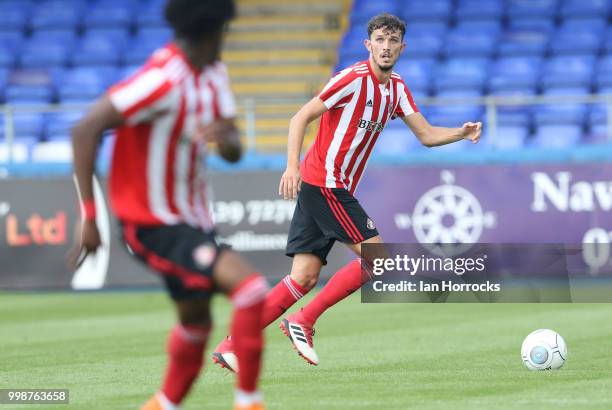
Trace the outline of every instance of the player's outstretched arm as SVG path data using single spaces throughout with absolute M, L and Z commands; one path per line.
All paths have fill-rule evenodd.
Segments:
M 418 112 L 401 118 L 417 137 L 422 144 L 429 147 L 440 146 L 466 139 L 476 143 L 479 141 L 482 128 L 482 122 L 465 122 L 462 127 L 458 128 L 437 127 L 430 124 L 421 113 Z
M 327 111 L 327 108 L 321 99 L 315 97 L 307 103 L 292 117 L 289 127 L 287 155 L 287 166 L 286 170 L 282 176 L 279 186 L 279 195 L 281 195 L 286 199 L 296 199 L 301 181 L 301 177 L 299 168 L 300 156 L 303 144 L 306 128 L 310 122 L 320 117 L 323 113 Z
M 85 203 L 93 201 L 93 176 L 95 165 L 96 152 L 104 130 L 117 127 L 123 123 L 123 117 L 113 106 L 107 94 L 96 101 L 90 110 L 71 131 L 75 177 L 81 200 Z M 69 263 L 75 267 L 89 252 L 94 252 L 101 245 L 95 219 L 86 220 L 82 228 L 82 236 L 80 241 L 71 252 L 69 256 Z

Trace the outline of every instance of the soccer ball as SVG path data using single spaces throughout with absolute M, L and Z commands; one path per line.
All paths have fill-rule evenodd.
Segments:
M 548 329 L 538 329 L 529 334 L 522 343 L 521 352 L 524 365 L 530 370 L 551 370 L 560 369 L 564 364 L 567 357 L 567 347 L 565 341 L 559 334 L 552 330 Z

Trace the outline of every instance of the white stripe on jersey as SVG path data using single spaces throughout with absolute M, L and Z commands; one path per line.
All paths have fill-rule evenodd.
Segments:
M 174 175 L 175 179 L 174 201 L 185 222 L 193 226 L 197 225 L 197 219 L 189 205 L 189 174 L 191 162 L 191 154 L 192 144 L 190 140 L 184 141 L 179 140 L 176 146 Z M 196 116 L 190 114 L 195 112 L 197 108 L 197 96 L 194 79 L 191 76 L 185 79 L 183 86 L 186 98 L 186 115 L 185 122 L 183 126 L 184 133 L 186 137 L 192 136 L 196 126 L 195 122 Z
M 363 78 L 361 77 L 354 80 L 351 84 L 355 83 L 355 90 L 350 101 L 344 109 L 327 152 L 325 161 L 326 175 L 326 186 L 331 188 L 336 187 L 336 183 L 334 175 L 335 163 L 336 158 L 343 139 L 350 124 L 351 119 L 356 106 L 358 104 Z
M 360 128 L 358 127 L 355 135 L 351 142 L 351 144 L 342 164 L 340 176 L 343 182 L 346 176 L 346 171 L 351 160 L 357 148 L 367 133 L 367 128 Z M 370 75 L 366 77 L 367 85 L 367 93 L 365 101 L 374 101 L 374 93 L 375 95 L 374 84 Z M 373 120 L 373 106 L 369 106 L 365 103 L 361 119 L 366 120 Z M 356 162 L 352 171 L 353 174 L 358 164 Z
M 361 166 L 364 160 L 364 157 L 370 146 L 374 143 L 375 138 L 375 133 L 371 133 L 370 138 L 359 155 L 355 163 L 350 175 L 349 182 L 349 190 L 353 190 L 351 191 L 354 192 L 353 186 L 355 183 L 359 184 L 359 181 L 355 181 L 354 177 L 357 171 Z M 379 123 L 387 120 L 383 118 L 383 116 L 387 104 L 387 100 L 383 93 L 381 93 L 381 101 L 378 114 L 375 121 Z M 365 159 L 365 164 L 363 164 L 364 170 L 367 165 L 367 163 L 371 157 L 371 155 Z M 356 189 L 356 184 L 354 188 Z M 363 172 L 360 174 L 363 175 Z
M 411 106 L 404 88 L 401 82 L 397 82 L 397 88 L 399 105 L 404 114 L 407 116 L 413 113 L 414 113 L 414 111 Z
M 236 116 L 236 102 L 229 83 L 229 78 L 226 73 L 226 68 L 223 64 L 218 62 L 210 69 L 212 80 L 212 84 L 214 84 L 217 92 L 220 114 L 223 118 L 231 118 Z
M 319 94 L 320 95 L 325 93 L 326 92 L 333 86 L 343 78 L 354 70 L 353 69 L 352 67 L 348 67 L 341 71 L 335 76 L 331 79 L 330 80 Z
M 145 99 L 166 82 L 166 77 L 161 69 L 153 68 L 139 75 L 127 86 L 119 89 L 111 94 L 111 99 L 116 109 L 120 112 L 124 112 Z
M 147 160 L 147 176 L 149 207 L 154 216 L 166 224 L 175 224 L 179 222 L 179 217 L 171 212 L 168 206 L 166 194 L 166 178 L 168 146 L 171 138 L 172 129 L 178 117 L 179 110 L 173 110 L 164 116 L 153 122 L 153 126 L 149 143 L 149 150 Z
M 207 76 L 203 75 L 200 78 L 203 107 L 212 108 L 213 92 Z M 213 121 L 214 117 L 214 113 L 212 109 L 204 109 L 202 115 L 202 120 L 205 125 Z

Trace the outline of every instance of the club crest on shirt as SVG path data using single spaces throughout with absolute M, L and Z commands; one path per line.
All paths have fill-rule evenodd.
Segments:
M 373 222 L 369 217 L 367 220 L 367 221 L 366 225 L 368 229 L 373 230 L 375 229 L 375 226 Z
M 210 245 L 205 244 L 197 247 L 193 251 L 193 258 L 195 265 L 201 268 L 205 269 L 211 266 L 215 259 L 216 255 L 216 251 L 215 247 Z
M 359 120 L 358 126 L 359 128 L 363 128 L 371 132 L 381 132 L 383 129 L 383 124 L 378 122 L 371 121 L 362 119 Z

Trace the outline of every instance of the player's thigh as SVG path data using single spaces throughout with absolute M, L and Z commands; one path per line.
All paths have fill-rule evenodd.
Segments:
M 187 299 L 183 300 L 176 300 L 174 301 L 179 319 L 180 323 L 184 325 L 203 327 L 208 327 L 211 325 L 210 298 L 200 298 L 191 300 Z
M 237 287 L 243 280 L 255 273 L 255 268 L 239 254 L 233 250 L 225 249 L 221 254 L 218 259 L 213 272 L 213 278 L 218 289 L 227 294 Z
M 320 194 L 317 200 L 316 214 L 315 219 L 319 226 L 325 235 L 348 245 L 355 245 L 367 241 L 371 241 L 379 235 L 373 221 L 366 212 L 356 198 L 345 189 L 337 188 L 319 188 Z
M 314 255 L 319 259 L 321 265 L 325 265 L 327 256 L 333 245 L 334 240 L 323 233 L 319 227 L 313 215 L 317 208 L 317 203 L 313 201 L 312 186 L 304 183 L 299 193 L 297 202 L 290 226 L 286 250 L 286 255 L 292 257 L 302 254 L 306 255 Z M 315 275 L 309 270 L 302 270 L 303 275 Z M 303 256 L 302 258 L 310 259 L 310 256 Z M 300 266 L 304 263 L 298 262 Z M 314 197 L 316 201 L 316 191 Z
M 214 232 L 207 232 L 195 227 L 184 224 L 164 226 L 141 226 L 130 224 L 123 224 L 123 236 L 125 242 L 133 254 L 161 276 L 172 299 L 177 302 L 189 301 L 196 305 L 200 300 L 202 306 L 206 305 L 215 288 L 213 277 L 213 270 L 225 248 L 217 243 Z

